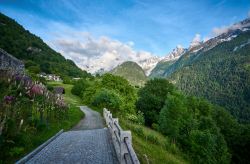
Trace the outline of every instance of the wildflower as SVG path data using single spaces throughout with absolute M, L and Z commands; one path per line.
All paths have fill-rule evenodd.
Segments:
M 20 74 L 16 74 L 15 77 L 16 82 L 17 81 L 21 81 L 22 77 Z
M 14 100 L 14 97 L 12 96 L 5 96 L 4 98 L 4 102 L 7 104 L 11 104 Z
M 43 87 L 41 85 L 37 84 L 33 85 L 30 91 L 30 94 L 33 95 L 42 95 L 43 93 Z

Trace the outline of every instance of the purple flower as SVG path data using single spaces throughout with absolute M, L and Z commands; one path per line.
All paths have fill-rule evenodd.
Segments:
M 22 76 L 18 74 L 15 75 L 15 80 L 18 81 L 20 81 L 22 78 Z
M 14 97 L 12 96 L 5 96 L 4 98 L 4 102 L 7 104 L 9 104 L 13 102 L 14 101 Z

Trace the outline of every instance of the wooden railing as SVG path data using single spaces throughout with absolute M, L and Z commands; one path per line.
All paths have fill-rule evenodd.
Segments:
M 129 131 L 123 131 L 119 124 L 118 119 L 119 118 L 114 118 L 112 117 L 112 113 L 105 108 L 104 107 L 103 112 L 104 118 L 108 127 L 109 130 L 112 137 L 113 142 L 118 159 L 121 164 L 138 164 L 140 163 L 134 150 L 132 146 L 132 141 L 131 132 Z

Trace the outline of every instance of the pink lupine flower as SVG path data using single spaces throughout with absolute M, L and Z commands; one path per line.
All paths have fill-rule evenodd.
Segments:
M 30 90 L 30 94 L 33 95 L 42 95 L 43 93 L 43 87 L 41 85 L 37 84 L 35 84 L 35 86 L 34 84 Z

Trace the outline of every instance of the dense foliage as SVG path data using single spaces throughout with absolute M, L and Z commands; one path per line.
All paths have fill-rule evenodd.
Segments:
M 250 131 L 249 126 L 240 124 L 223 108 L 213 105 L 202 99 L 183 95 L 175 88 L 173 84 L 164 79 L 153 79 L 148 81 L 145 86 L 139 89 L 137 98 L 136 93 L 136 89 L 130 85 L 126 80 L 120 77 L 109 74 L 105 74 L 94 79 L 83 79 L 76 82 L 72 90 L 72 93 L 81 95 L 85 103 L 99 108 L 105 107 L 111 109 L 112 113 L 117 114 L 128 121 L 138 125 L 143 125 L 144 123 L 148 126 L 164 134 L 170 140 L 169 147 L 177 147 L 188 156 L 188 159 L 193 163 L 228 163 L 232 162 L 243 163 L 249 160 L 248 153 Z M 152 135 L 145 137 L 152 142 L 157 144 L 160 141 Z M 136 128 L 135 133 L 143 137 L 143 132 Z
M 103 76 L 97 77 L 94 79 L 82 79 L 76 82 L 73 88 L 72 89 L 72 93 L 77 95 L 81 95 L 81 96 L 86 104 L 90 104 L 99 107 L 104 107 L 109 108 L 114 112 L 120 111 L 122 113 L 135 113 L 135 103 L 137 98 L 135 90 L 128 82 L 128 81 L 121 77 L 112 75 L 113 74 L 104 74 Z
M 166 99 L 169 93 L 172 93 L 174 90 L 174 86 L 166 80 L 164 79 L 154 79 L 156 80 L 151 80 L 147 82 L 143 88 L 139 90 L 138 94 L 139 98 L 136 104 L 137 109 L 143 112 L 145 116 L 145 121 L 146 125 L 150 126 L 154 123 L 157 123 L 159 118 L 159 115 L 160 111 L 164 105 Z
M 229 113 L 222 108 L 211 104 L 204 100 L 184 95 L 177 91 L 172 84 L 163 79 L 154 79 L 147 82 L 145 86 L 138 91 L 137 110 L 143 111 L 147 125 L 158 130 L 169 138 L 173 144 L 177 144 L 181 149 L 184 152 L 189 156 L 193 163 L 229 163 L 231 158 L 233 162 L 245 163 L 249 159 L 248 155 L 250 129 L 248 125 L 239 124 Z
M 228 110 L 242 122 L 250 122 L 250 67 L 249 63 L 250 59 L 250 44 L 249 40 L 250 36 L 250 31 L 246 31 L 244 32 L 240 32 L 237 37 L 229 41 L 223 42 L 212 48 L 205 51 L 191 52 L 189 51 L 180 58 L 175 63 L 170 66 L 167 64 L 166 68 L 161 76 L 167 78 L 174 83 L 181 90 L 186 94 L 204 98 L 214 103 L 224 107 Z
M 62 97 L 58 94 L 53 94 L 47 90 L 46 86 L 37 81 L 33 82 L 29 76 L 17 74 L 9 71 L 1 71 L 0 74 L 0 91 L 1 89 L 0 98 L 0 149 L 5 151 L 0 152 L 0 163 L 9 159 L 15 158 L 17 156 L 27 151 L 26 149 L 32 147 L 33 141 L 30 140 L 30 136 L 49 127 L 51 122 L 56 121 L 61 121 L 67 118 L 68 108 Z
M 131 61 L 126 61 L 128 62 L 125 62 L 120 65 L 119 65 L 110 72 L 111 73 L 115 75 L 120 76 L 124 78 L 129 81 L 131 85 L 138 86 L 138 85 L 140 86 L 144 84 L 146 82 L 147 78 L 145 74 L 143 69 L 136 63 Z
M 68 59 L 65 59 L 62 55 L 58 53 L 53 50 L 38 37 L 23 28 L 23 27 L 13 20 L 4 15 L 0 13 L 0 47 L 17 58 L 23 60 L 25 63 L 25 67 L 31 72 L 36 74 L 41 72 L 50 73 L 56 74 L 62 76 L 63 78 L 68 77 L 82 77 L 91 76 L 87 72 L 82 70 L 76 66 L 74 62 Z
M 208 163 L 229 163 L 230 157 L 226 143 L 219 129 L 216 125 L 211 113 L 212 109 L 209 103 L 191 98 L 186 98 L 182 95 L 172 95 L 167 98 L 165 106 L 162 108 L 159 121 L 160 131 L 171 138 L 173 142 L 178 142 L 182 148 L 192 159 L 196 163 L 204 163 L 205 160 L 207 164 Z
M 158 78 L 163 77 L 163 76 L 165 72 L 170 66 L 176 62 L 176 60 L 172 60 L 168 61 L 160 61 L 151 72 L 149 76 L 151 78 Z

